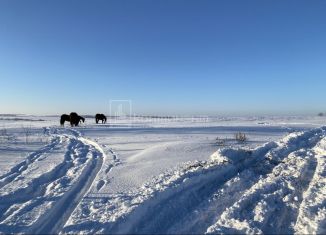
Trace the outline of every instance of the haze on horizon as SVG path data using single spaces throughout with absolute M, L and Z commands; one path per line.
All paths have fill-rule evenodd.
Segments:
M 5 0 L 0 2 L 0 80 L 1 84 L 0 101 L 1 113 L 58 114 L 73 111 L 88 114 L 99 112 L 108 113 L 110 100 L 132 100 L 132 112 L 137 114 L 178 115 L 196 115 L 313 114 L 326 111 L 326 97 L 324 93 L 326 85 L 326 68 L 325 64 L 326 46 L 326 2 L 321 0 L 311 1 L 261 1 L 257 0 L 245 1 L 182 0 L 176 1 L 163 0 L 111 1 L 13 1 Z

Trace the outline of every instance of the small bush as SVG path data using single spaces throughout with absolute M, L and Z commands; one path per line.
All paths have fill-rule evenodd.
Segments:
M 247 137 L 245 133 L 239 132 L 235 134 L 235 139 L 239 142 L 243 142 L 247 141 Z
M 3 127 L 4 128 L 0 129 L 0 136 L 7 136 L 7 134 L 8 136 L 7 129 Z
M 7 130 L 4 126 L 1 130 L 0 128 L 0 140 L 1 142 L 5 141 L 9 141 L 11 137 L 7 131 Z
M 0 130 L 0 142 L 3 142 L 16 141 L 16 137 L 8 132 L 6 128 L 4 127 L 3 126 Z
M 224 139 L 222 139 L 218 137 L 216 139 L 216 144 L 219 146 L 225 146 L 225 144 L 226 140 Z
M 22 126 L 22 129 L 25 136 L 25 142 L 27 145 L 29 138 L 29 136 L 33 135 L 32 134 L 32 127 L 30 126 Z

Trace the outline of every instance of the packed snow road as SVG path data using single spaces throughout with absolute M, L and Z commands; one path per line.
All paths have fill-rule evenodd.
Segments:
M 49 129 L 49 133 L 52 137 L 50 144 L 28 155 L 26 159 L 10 169 L 10 171 L 0 176 L 0 231 L 6 233 L 17 233 L 21 232 L 46 234 L 59 232 L 64 224 L 81 199 L 90 187 L 93 182 L 103 163 L 104 154 L 97 144 L 85 139 L 77 132 L 73 130 Z
M 35 234 L 62 233 L 151 234 L 275 233 L 289 234 L 326 233 L 326 128 L 297 127 L 280 125 L 266 126 L 227 126 L 191 127 L 187 126 L 165 127 L 138 127 L 86 126 L 72 129 L 58 127 L 54 124 L 49 123 L 48 127 L 34 126 L 29 140 L 15 138 L 14 133 L 20 133 L 16 124 L 9 128 L 0 149 L 0 233 L 31 233 Z M 248 133 L 249 139 L 246 143 L 239 143 L 232 138 L 237 131 Z M 223 145 L 215 140 L 223 140 Z

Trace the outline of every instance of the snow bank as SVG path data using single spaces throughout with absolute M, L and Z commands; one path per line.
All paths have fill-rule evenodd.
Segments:
M 135 192 L 129 192 L 128 194 L 90 195 L 84 198 L 64 228 L 63 233 L 89 232 L 94 233 L 130 233 L 135 234 L 156 233 L 289 233 L 311 231 L 318 232 L 323 231 L 325 221 L 324 214 L 325 196 L 322 181 L 318 179 L 319 185 L 315 185 L 313 178 L 318 176 L 324 179 L 324 165 L 319 166 L 319 157 L 318 151 L 324 146 L 325 128 L 320 128 L 305 132 L 293 133 L 277 142 L 271 142 L 255 149 L 223 148 L 214 153 L 209 161 L 200 161 L 185 163 L 180 169 L 162 174 L 145 184 Z M 311 205 L 311 209 L 300 209 L 307 200 L 304 192 L 310 190 L 319 195 L 320 200 Z M 307 213 L 314 223 L 305 221 Z

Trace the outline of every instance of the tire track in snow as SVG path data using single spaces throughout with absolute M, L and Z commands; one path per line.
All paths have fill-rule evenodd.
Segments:
M 218 220 L 223 211 L 234 204 L 242 197 L 244 193 L 261 179 L 273 171 L 273 169 L 280 164 L 284 164 L 284 159 L 286 159 L 288 155 L 296 151 L 302 147 L 308 148 L 314 146 L 320 138 L 317 132 L 317 136 L 313 135 L 303 135 L 303 137 L 298 137 L 296 142 L 291 145 L 286 145 L 271 149 L 268 153 L 263 161 L 258 161 L 249 168 L 241 172 L 225 184 L 208 200 L 201 203 L 198 207 L 197 213 L 192 213 L 187 217 L 183 218 L 184 222 L 188 224 L 186 229 L 179 226 L 174 230 L 170 230 L 171 234 L 175 231 L 183 233 L 204 233 L 209 226 Z M 310 156 L 309 167 L 304 170 L 302 180 L 301 182 L 305 185 L 304 188 L 306 188 L 316 167 L 316 163 L 313 156 Z M 309 139 L 304 142 L 299 139 Z
M 81 142 L 91 148 L 92 160 L 85 168 L 82 174 L 78 179 L 78 180 L 73 186 L 56 204 L 47 215 L 37 222 L 36 227 L 37 229 L 33 231 L 38 234 L 54 234 L 60 231 L 83 197 L 88 191 L 91 187 L 98 173 L 101 169 L 103 165 L 103 161 L 105 157 L 104 153 L 97 143 L 91 141 L 84 138 L 79 138 Z M 52 218 L 57 218 L 56 220 Z
M 259 180 L 261 174 L 266 175 L 282 162 L 288 155 L 302 148 L 306 148 L 314 146 L 320 139 L 323 130 L 314 130 L 286 140 L 285 144 L 278 146 L 272 143 L 255 151 L 251 155 L 243 156 L 243 160 L 231 164 L 227 164 L 217 169 L 202 172 L 195 177 L 192 177 L 183 183 L 167 189 L 144 202 L 139 206 L 121 222 L 117 223 L 113 228 L 106 228 L 105 233 L 137 233 L 141 234 L 152 233 L 204 233 L 209 225 L 206 220 L 212 221 L 218 216 L 213 209 L 211 214 L 200 214 L 204 210 L 200 210 L 202 203 L 212 198 L 217 190 L 225 186 L 226 182 L 234 178 L 250 167 L 254 173 L 260 172 L 255 177 L 252 183 L 242 188 L 243 192 Z M 231 151 L 229 158 L 240 157 L 244 152 L 239 152 L 233 156 L 234 152 Z M 189 223 L 198 224 L 207 224 L 199 229 L 194 226 L 188 227 Z M 223 211 L 226 210 L 228 205 L 218 204 L 212 205 L 216 206 L 220 206 L 219 210 Z M 256 164 L 262 164 L 269 167 L 269 170 L 259 169 Z M 241 193 L 231 201 L 231 205 L 237 201 L 241 195 Z M 227 200 L 229 196 L 225 193 L 224 200 Z M 196 216 L 189 217 L 191 214 Z M 182 230 L 181 228 L 187 228 Z
M 284 197 L 288 197 L 286 199 L 293 200 L 289 204 L 285 203 L 279 208 L 276 207 L 274 211 L 271 212 L 263 219 L 267 221 L 261 226 L 261 230 L 265 233 L 272 230 L 276 233 L 280 234 L 289 233 L 294 233 L 293 226 L 292 224 L 296 222 L 299 212 L 299 208 L 303 200 L 303 194 L 307 189 L 311 181 L 316 170 L 317 163 L 315 157 L 315 155 L 311 149 L 307 149 L 309 150 L 305 150 L 294 152 L 292 156 L 285 160 L 279 168 L 287 169 L 290 165 L 296 167 L 296 164 L 301 164 L 304 166 L 297 168 L 300 172 L 299 178 L 293 177 L 294 173 L 289 177 L 292 182 L 289 182 L 289 188 L 290 190 L 285 192 L 289 194 Z M 295 187 L 295 190 L 291 191 L 291 187 Z M 279 200 L 285 199 L 280 196 Z M 283 176 L 284 180 L 287 176 Z M 302 163 L 299 162 L 303 159 Z M 290 172 L 293 169 L 289 169 Z M 277 201 L 277 198 L 273 199 Z M 301 159 L 305 157 L 308 158 Z M 275 192 L 278 190 L 276 188 Z
M 300 206 L 298 215 L 296 223 L 294 227 L 295 233 L 298 234 L 302 233 L 305 234 L 326 234 L 326 177 L 326 137 L 312 150 L 315 152 L 316 162 L 317 160 L 317 166 L 312 179 L 307 190 L 303 193 L 303 197 L 302 202 Z
M 196 209 L 201 202 L 208 199 L 215 193 L 217 189 L 223 186 L 227 181 L 231 179 L 245 168 L 253 164 L 257 160 L 253 157 L 247 161 L 243 160 L 235 164 L 224 163 L 212 166 L 207 169 L 201 169 L 206 165 L 200 163 L 199 165 L 189 166 L 192 167 L 199 167 L 199 170 L 193 175 L 182 177 L 180 185 L 175 185 L 159 193 L 152 198 L 144 202 L 121 223 L 119 223 L 111 229 L 104 231 L 106 232 L 133 233 L 145 234 L 150 233 L 169 233 L 169 229 L 174 226 L 190 213 L 197 210 Z M 255 156 L 265 155 L 271 149 L 276 147 L 276 143 L 270 143 L 258 149 L 252 154 Z M 242 150 L 241 154 L 248 157 L 248 153 Z M 185 233 L 201 233 L 197 231 L 188 231 Z M 178 233 L 176 230 L 172 233 Z M 181 225 L 180 227 L 185 227 Z
M 25 171 L 29 166 L 30 165 L 42 157 L 45 153 L 50 151 L 54 149 L 56 146 L 62 142 L 62 138 L 61 138 L 57 136 L 51 140 L 51 143 L 32 153 L 28 155 L 26 159 L 12 168 L 11 168 L 9 172 L 1 176 L 0 177 L 0 189 L 6 185 L 13 181 Z
M 273 169 L 273 171 L 261 179 L 250 188 L 245 191 L 239 200 L 233 205 L 222 213 L 216 224 L 208 228 L 208 232 L 213 233 L 265 233 L 286 234 L 293 233 L 293 229 L 292 225 L 296 220 L 298 213 L 298 208 L 302 200 L 302 194 L 307 188 L 315 170 L 316 166 L 312 152 L 309 150 L 299 150 L 292 153 L 280 164 Z
M 39 177 L 33 179 L 29 182 L 27 187 L 17 189 L 17 190 L 12 193 L 7 194 L 0 197 L 1 200 L 9 205 L 9 203 L 14 203 L 27 201 L 33 198 L 33 197 L 37 197 L 42 195 L 42 193 L 45 193 L 46 187 L 48 184 L 65 175 L 66 171 L 67 172 L 71 165 L 72 160 L 70 155 L 66 154 L 63 162 L 62 162 L 54 168 L 51 171 L 47 172 Z M 68 149 L 73 149 L 74 143 L 70 143 L 68 147 Z
M 271 233 L 282 234 L 293 233 L 293 225 L 296 221 L 298 216 L 300 204 L 302 203 L 304 193 L 312 179 L 313 175 L 316 170 L 316 161 L 314 151 L 311 149 L 318 144 L 320 140 L 325 134 L 324 130 L 320 131 L 316 131 L 316 135 L 309 135 L 309 131 L 301 136 L 306 138 L 289 139 L 287 143 L 298 144 L 296 149 L 285 143 L 284 149 L 274 156 L 268 156 L 271 164 L 275 165 L 267 175 L 262 177 L 259 181 L 243 193 L 243 196 L 219 216 L 214 224 L 207 229 L 208 233 Z
M 32 179 L 26 188 L 20 188 L 13 192 L 7 195 L 0 196 L 1 205 L 0 206 L 0 231 L 7 233 L 25 232 L 30 233 L 57 233 L 64 224 L 85 193 L 89 190 L 98 172 L 101 168 L 103 163 L 104 154 L 100 147 L 95 143 L 79 136 L 79 134 L 73 133 L 73 136 L 67 134 L 57 135 L 57 138 L 65 137 L 69 139 L 69 145 L 65 154 L 64 161 L 56 166 L 50 171 L 36 178 Z M 31 211 L 39 206 L 44 204 L 49 207 L 46 212 L 37 218 L 37 221 L 30 225 L 14 226 L 10 226 L 11 221 L 19 221 L 20 217 Z M 40 156 L 50 150 L 56 145 L 57 141 L 55 141 L 38 153 L 32 156 Z M 57 129 L 55 133 L 59 132 Z

